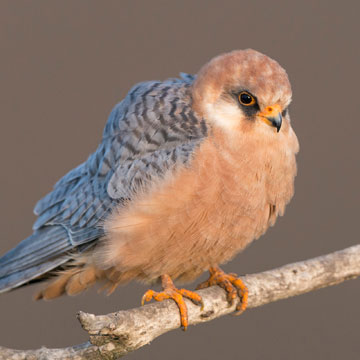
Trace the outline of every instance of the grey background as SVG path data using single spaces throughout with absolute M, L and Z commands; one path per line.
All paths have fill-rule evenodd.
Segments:
M 358 243 L 360 165 L 359 160 L 359 43 L 360 27 L 358 19 L 359 6 L 353 1 L 109 1 L 14 1 L 0 1 L 0 157 L 1 171 L 0 204 L 1 254 L 29 235 L 35 218 L 31 211 L 35 202 L 49 191 L 58 178 L 87 158 L 88 154 L 95 149 L 110 110 L 137 81 L 173 77 L 181 71 L 194 73 L 214 55 L 234 49 L 252 47 L 276 59 L 286 68 L 293 86 L 292 122 L 301 144 L 295 197 L 284 215 L 270 231 L 224 268 L 241 274 L 256 272 L 330 252 Z M 241 358 L 254 359 L 358 359 L 360 350 L 359 333 L 359 280 L 251 310 L 237 318 L 229 316 L 191 328 L 185 333 L 179 330 L 165 335 L 127 357 L 131 359 L 193 359 Z M 138 306 L 146 287 L 133 283 L 107 297 L 92 290 L 74 298 L 66 297 L 50 302 L 34 302 L 31 298 L 37 286 L 26 287 L 0 296 L 0 345 L 14 348 L 61 347 L 83 342 L 87 339 L 74 316 L 79 309 L 99 314 Z

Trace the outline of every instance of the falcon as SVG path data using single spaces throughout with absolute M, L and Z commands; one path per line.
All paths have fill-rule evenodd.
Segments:
M 288 109 L 292 95 L 287 73 L 277 62 L 252 49 L 233 51 L 216 57 L 203 66 L 196 76 L 181 73 L 179 78 L 146 82 L 135 85 L 126 96 L 112 111 L 107 121 L 99 147 L 86 161 L 68 173 L 55 185 L 53 190 L 36 204 L 34 212 L 38 217 L 33 227 L 33 233 L 0 259 L 0 292 L 5 292 L 23 285 L 56 277 L 36 295 L 36 299 L 52 299 L 64 294 L 75 295 L 100 281 L 109 294 L 119 285 L 134 279 L 151 283 L 161 280 L 163 291 L 147 290 L 141 301 L 173 299 L 179 307 L 181 325 L 185 330 L 188 325 L 185 297 L 202 306 L 201 296 L 195 292 L 175 287 L 173 280 L 191 281 L 208 269 L 210 273 L 209 279 L 197 288 L 218 285 L 224 288 L 230 304 L 239 297 L 236 310 L 240 313 L 246 308 L 248 289 L 237 275 L 224 273 L 218 265 L 228 261 L 266 231 L 284 211 L 286 205 L 293 196 L 296 171 L 295 156 L 299 149 L 298 140 L 291 126 Z

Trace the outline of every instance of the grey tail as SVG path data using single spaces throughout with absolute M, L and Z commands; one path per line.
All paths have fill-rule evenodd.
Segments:
M 21 242 L 14 248 L 4 255 L 0 260 L 0 294 L 25 284 L 37 278 L 69 261 L 70 257 L 68 253 L 73 247 L 71 243 L 67 232 L 63 226 L 45 226 L 36 231 L 30 236 Z

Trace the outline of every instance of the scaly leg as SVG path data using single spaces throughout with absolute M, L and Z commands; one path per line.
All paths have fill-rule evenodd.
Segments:
M 227 299 L 230 305 L 232 304 L 237 295 L 238 297 L 239 295 L 240 301 L 236 308 L 237 312 L 236 311 L 235 315 L 239 315 L 246 309 L 247 305 L 248 294 L 248 290 L 246 286 L 240 278 L 235 274 L 227 274 L 222 271 L 219 267 L 216 266 L 209 268 L 210 276 L 208 280 L 198 285 L 195 289 L 201 289 L 215 285 L 218 285 L 224 289 L 227 293 Z
M 203 302 L 201 298 L 197 293 L 184 289 L 177 289 L 173 283 L 169 275 L 166 274 L 161 276 L 163 290 L 162 292 L 158 292 L 151 290 L 149 290 L 143 295 L 141 303 L 143 306 L 145 302 L 147 302 L 153 299 L 157 301 L 162 301 L 166 299 L 171 299 L 175 301 L 179 309 L 180 313 L 181 326 L 183 327 L 183 330 L 186 330 L 188 326 L 188 315 L 187 308 L 185 303 L 184 298 L 185 297 L 189 299 L 197 305 L 201 305 L 201 310 L 203 307 Z

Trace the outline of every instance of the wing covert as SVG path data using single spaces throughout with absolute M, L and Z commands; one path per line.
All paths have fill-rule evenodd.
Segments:
M 139 187 L 143 188 L 153 180 L 179 165 L 188 163 L 194 150 L 207 135 L 207 128 L 204 120 L 197 117 L 192 109 L 191 84 L 194 78 L 185 74 L 182 79 L 169 79 L 164 82 L 156 81 L 141 83 L 134 86 L 122 102 L 115 106 L 110 115 L 104 130 L 102 141 L 97 150 L 89 157 L 87 161 L 65 175 L 56 185 L 52 192 L 39 201 L 35 208 L 35 213 L 39 216 L 34 225 L 34 231 L 45 225 L 62 225 L 71 230 L 98 226 L 99 221 L 104 219 L 111 210 L 125 199 L 130 199 Z M 83 243 L 87 240 L 78 238 L 79 243 Z
M 38 218 L 33 227 L 34 233 L 11 250 L 0 259 L 1 266 L 0 277 L 0 293 L 30 281 L 71 260 L 73 251 L 84 251 L 93 245 L 104 233 L 101 222 L 113 208 L 132 198 L 139 188 L 143 190 L 156 179 L 175 169 L 180 165 L 188 164 L 195 150 L 207 135 L 207 128 L 204 120 L 198 118 L 192 110 L 191 86 L 194 76 L 182 74 L 182 79 L 169 79 L 163 82 L 156 81 L 141 83 L 133 87 L 123 101 L 114 107 L 105 126 L 102 141 L 97 149 L 85 162 L 74 169 L 57 182 L 53 190 L 36 204 L 34 211 Z

